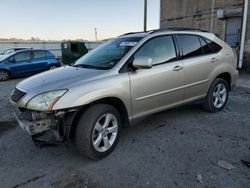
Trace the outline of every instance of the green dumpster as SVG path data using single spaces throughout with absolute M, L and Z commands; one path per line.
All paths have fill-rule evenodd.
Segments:
M 73 63 L 82 56 L 85 55 L 88 51 L 88 50 L 85 45 L 84 42 L 74 41 L 66 41 L 61 43 L 62 57 L 64 65 L 65 64 L 69 64 Z

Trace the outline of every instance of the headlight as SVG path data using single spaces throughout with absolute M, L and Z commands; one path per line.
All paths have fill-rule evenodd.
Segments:
M 52 110 L 52 109 L 54 105 L 60 98 L 61 97 L 68 91 L 66 90 L 58 90 L 56 91 L 52 91 L 40 94 L 39 94 L 34 97 L 27 103 L 27 107 L 28 109 L 37 110 L 41 110 L 43 111 L 48 110 Z

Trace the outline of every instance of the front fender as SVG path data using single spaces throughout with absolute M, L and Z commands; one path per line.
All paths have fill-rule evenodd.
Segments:
M 53 106 L 53 110 L 57 110 L 69 108 L 73 108 L 83 106 L 104 98 L 112 97 L 120 99 L 124 104 L 127 110 L 129 117 L 131 114 L 131 104 L 130 87 L 129 78 L 127 73 L 123 73 L 118 75 L 111 78 L 110 78 L 99 80 L 94 81 L 86 84 L 75 86 L 74 88 L 70 88 L 68 92 L 59 99 L 57 103 Z

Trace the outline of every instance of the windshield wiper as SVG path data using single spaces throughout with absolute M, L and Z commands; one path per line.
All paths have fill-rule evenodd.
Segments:
M 103 69 L 101 70 L 105 69 L 105 67 L 101 67 L 87 64 L 75 64 L 77 65 L 73 65 L 73 67 L 78 67 L 90 69 Z
M 71 65 L 74 67 L 87 68 L 93 68 L 93 66 L 84 64 L 78 64 L 76 65 Z

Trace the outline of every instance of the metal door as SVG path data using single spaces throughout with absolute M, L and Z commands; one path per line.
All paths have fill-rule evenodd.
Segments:
M 236 47 L 238 43 L 239 46 L 241 34 L 241 17 L 231 17 L 233 18 L 229 18 L 227 19 L 226 36 L 226 42 L 232 47 Z

